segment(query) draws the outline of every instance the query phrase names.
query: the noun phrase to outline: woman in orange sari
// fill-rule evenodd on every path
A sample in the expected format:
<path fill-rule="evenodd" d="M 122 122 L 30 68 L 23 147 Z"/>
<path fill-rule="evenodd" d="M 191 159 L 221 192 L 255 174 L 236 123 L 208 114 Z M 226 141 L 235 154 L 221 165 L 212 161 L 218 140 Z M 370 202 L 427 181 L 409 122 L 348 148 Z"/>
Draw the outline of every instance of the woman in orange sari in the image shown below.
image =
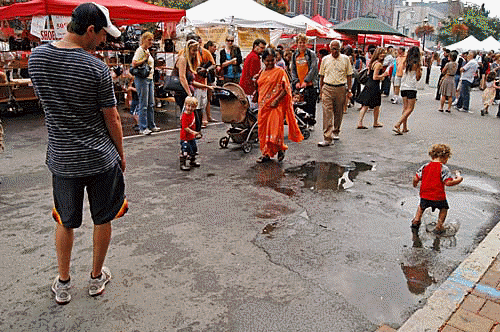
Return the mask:
<path fill-rule="evenodd" d="M 281 68 L 275 66 L 275 59 L 276 55 L 275 50 L 268 48 L 262 52 L 262 58 L 266 69 L 262 71 L 258 74 L 257 83 L 258 103 L 259 107 L 258 116 L 258 135 L 260 143 L 260 148 L 262 155 L 257 161 L 259 163 L 270 161 L 271 158 L 278 154 L 278 161 L 282 161 L 288 148 L 284 143 L 284 121 L 285 117 L 289 128 L 288 138 L 295 142 L 301 142 L 303 138 L 295 118 L 293 110 L 291 88 L 287 73 Z"/>

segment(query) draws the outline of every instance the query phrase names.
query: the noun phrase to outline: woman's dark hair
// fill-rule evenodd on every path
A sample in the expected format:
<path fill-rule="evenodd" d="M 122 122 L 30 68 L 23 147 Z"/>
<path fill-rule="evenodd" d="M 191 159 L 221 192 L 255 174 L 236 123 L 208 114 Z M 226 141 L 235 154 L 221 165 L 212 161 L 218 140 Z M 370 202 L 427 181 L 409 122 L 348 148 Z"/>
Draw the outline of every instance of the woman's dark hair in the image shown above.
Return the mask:
<path fill-rule="evenodd" d="M 458 54 L 455 52 L 451 52 L 449 55 L 451 59 L 451 61 L 455 62 L 457 59 Z"/>
<path fill-rule="evenodd" d="M 209 42 L 208 40 L 206 44 L 205 42 L 204 48 L 207 49 L 212 46 L 215 45 L 213 41 L 209 40 Z"/>
<path fill-rule="evenodd" d="M 344 53 L 346 56 L 350 56 L 353 55 L 353 50 L 350 46 L 346 46 L 344 49 Z"/>
<path fill-rule="evenodd" d="M 270 55 L 272 55 L 275 59 L 276 55 L 276 51 L 274 49 L 270 48 L 266 48 L 262 53 L 262 58 L 263 60 L 267 58 Z"/>
<path fill-rule="evenodd" d="M 405 70 L 407 72 L 413 71 L 412 70 L 415 64 L 416 65 L 420 66 L 421 60 L 421 56 L 419 48 L 416 46 L 412 46 L 407 53 Z"/>
<path fill-rule="evenodd" d="M 330 52 L 326 49 L 320 49 L 319 52 L 319 54 L 323 56 L 323 57 L 328 55 L 329 53 Z"/>
<path fill-rule="evenodd" d="M 493 72 L 491 72 L 487 75 L 486 80 L 487 82 L 491 82 L 495 80 L 496 76 L 496 73 L 492 71 Z"/>

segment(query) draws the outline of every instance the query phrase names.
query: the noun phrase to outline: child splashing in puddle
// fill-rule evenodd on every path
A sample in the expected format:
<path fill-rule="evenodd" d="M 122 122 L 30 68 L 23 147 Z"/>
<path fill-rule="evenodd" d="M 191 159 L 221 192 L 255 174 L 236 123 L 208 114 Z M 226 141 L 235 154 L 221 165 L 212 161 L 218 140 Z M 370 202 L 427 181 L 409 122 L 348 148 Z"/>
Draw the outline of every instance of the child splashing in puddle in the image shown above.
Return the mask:
<path fill-rule="evenodd" d="M 413 186 L 416 187 L 421 180 L 420 191 L 420 202 L 411 226 L 412 230 L 418 231 L 421 223 L 421 219 L 424 212 L 430 206 L 433 212 L 437 208 L 439 211 L 438 221 L 434 231 L 435 234 L 440 235 L 444 233 L 444 224 L 449 207 L 446 199 L 445 186 L 453 186 L 462 182 L 463 178 L 458 170 L 455 172 L 456 176 L 454 177 L 446 164 L 451 155 L 451 150 L 449 146 L 445 144 L 434 144 L 429 151 L 429 155 L 432 160 L 420 167 L 413 179 Z"/>

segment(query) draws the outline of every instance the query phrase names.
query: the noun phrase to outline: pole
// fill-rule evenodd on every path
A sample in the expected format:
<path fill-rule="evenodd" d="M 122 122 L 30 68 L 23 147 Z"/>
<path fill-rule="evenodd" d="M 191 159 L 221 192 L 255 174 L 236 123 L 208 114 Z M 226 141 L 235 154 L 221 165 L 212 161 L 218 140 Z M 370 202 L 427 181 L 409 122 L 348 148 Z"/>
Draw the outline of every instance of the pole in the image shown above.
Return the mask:
<path fill-rule="evenodd" d="M 400 31 L 398 30 L 399 26 L 400 12 L 402 11 L 398 10 L 397 16 L 396 29 L 396 30 Z"/>

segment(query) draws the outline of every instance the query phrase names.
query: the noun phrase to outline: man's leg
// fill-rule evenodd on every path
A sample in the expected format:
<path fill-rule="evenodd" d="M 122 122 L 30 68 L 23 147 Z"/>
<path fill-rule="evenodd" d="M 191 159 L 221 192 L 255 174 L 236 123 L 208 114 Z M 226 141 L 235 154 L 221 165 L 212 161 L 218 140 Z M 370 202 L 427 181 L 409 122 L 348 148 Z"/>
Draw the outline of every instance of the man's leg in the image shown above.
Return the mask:
<path fill-rule="evenodd" d="M 334 121 L 333 128 L 333 135 L 337 136 L 339 135 L 343 117 L 343 110 L 344 110 L 347 98 L 346 99 L 347 93 L 345 87 L 337 87 L 333 89 L 335 89 L 333 107 L 333 117 L 334 115 L 333 123 Z"/>
<path fill-rule="evenodd" d="M 463 98 L 463 109 L 467 111 L 469 110 L 470 102 L 470 93 L 471 83 L 467 81 L 462 81 L 462 90 L 464 91 Z"/>
<path fill-rule="evenodd" d="M 68 228 L 58 223 L 57 226 L 55 235 L 56 249 L 58 264 L 59 278 L 63 281 L 67 281 L 70 277 L 70 265 L 71 255 L 74 239 L 74 231 L 72 228 Z"/>
<path fill-rule="evenodd" d="M 93 262 L 92 277 L 98 277 L 101 273 L 101 272 L 107 252 L 111 238 L 111 222 L 100 225 L 94 225 L 93 242 Z"/>
<path fill-rule="evenodd" d="M 324 141 L 328 142 L 332 142 L 333 122 L 333 113 L 334 101 L 332 93 L 333 88 L 323 84 L 322 96 L 321 101 L 322 99 L 323 117 L 323 131 Z"/>

